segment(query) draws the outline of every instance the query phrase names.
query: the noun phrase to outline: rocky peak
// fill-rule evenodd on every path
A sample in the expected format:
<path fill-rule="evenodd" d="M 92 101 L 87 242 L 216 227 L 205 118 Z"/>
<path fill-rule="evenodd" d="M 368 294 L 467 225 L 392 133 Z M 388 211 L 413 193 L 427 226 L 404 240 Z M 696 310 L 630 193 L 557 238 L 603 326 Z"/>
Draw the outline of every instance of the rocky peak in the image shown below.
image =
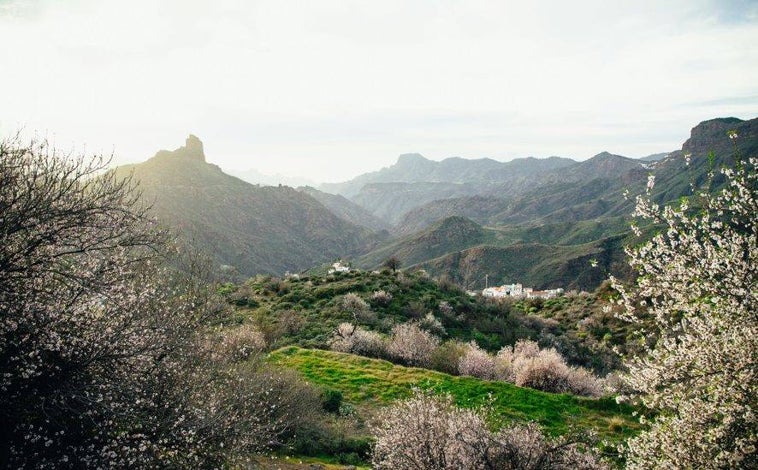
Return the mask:
<path fill-rule="evenodd" d="M 403 154 L 398 157 L 397 164 L 400 165 L 410 165 L 428 162 L 428 160 L 420 154 L 416 153 L 406 153 L 408 154 Z"/>
<path fill-rule="evenodd" d="M 183 153 L 187 156 L 195 158 L 205 162 L 205 157 L 204 153 L 203 144 L 201 140 L 196 136 L 191 134 L 186 138 L 184 147 L 177 150 L 178 151 L 183 149 Z"/>
<path fill-rule="evenodd" d="M 190 134 L 185 141 L 185 145 L 176 149 L 175 151 L 162 150 L 157 153 L 154 158 L 161 160 L 170 159 L 181 159 L 185 161 L 189 161 L 205 163 L 205 158 L 203 144 L 201 140 L 197 136 Z"/>
<path fill-rule="evenodd" d="M 747 130 L 745 124 L 753 123 L 754 120 L 746 122 L 734 117 L 727 118 L 718 118 L 704 121 L 692 128 L 690 138 L 683 144 L 682 151 L 685 153 L 689 153 L 697 155 L 706 154 L 711 151 L 729 151 L 728 145 L 730 141 L 727 134 L 730 130 Z"/>

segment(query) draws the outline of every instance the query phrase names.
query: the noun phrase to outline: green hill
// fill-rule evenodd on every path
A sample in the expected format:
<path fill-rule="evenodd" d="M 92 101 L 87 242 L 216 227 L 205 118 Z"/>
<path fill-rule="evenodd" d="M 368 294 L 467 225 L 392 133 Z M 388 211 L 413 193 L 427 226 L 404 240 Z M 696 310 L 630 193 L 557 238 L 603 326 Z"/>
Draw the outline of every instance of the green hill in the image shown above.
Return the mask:
<path fill-rule="evenodd" d="M 470 377 L 458 377 L 430 370 L 400 366 L 386 361 L 337 352 L 287 347 L 270 353 L 268 362 L 297 370 L 309 382 L 341 391 L 348 402 L 355 405 L 372 406 L 382 406 L 411 395 L 413 388 L 452 395 L 459 406 L 475 407 L 489 404 L 493 408 L 496 421 L 502 425 L 512 422 L 536 421 L 552 435 L 566 434 L 570 428 L 596 431 L 600 438 L 618 442 L 634 434 L 640 427 L 631 407 L 617 404 L 613 398 L 587 399 L 565 394 L 553 394 L 520 387 L 504 382 L 486 381 Z"/>
<path fill-rule="evenodd" d="M 411 235 L 387 243 L 355 260 L 355 264 L 366 269 L 376 268 L 388 257 L 397 257 L 404 266 L 423 268 L 434 276 L 443 276 L 469 289 L 483 289 L 486 275 L 492 284 L 518 282 L 538 288 L 555 288 L 593 290 L 603 282 L 609 272 L 621 278 L 628 278 L 632 275 L 624 262 L 623 244 L 632 242 L 628 219 L 621 217 L 606 218 L 539 225 L 514 225 L 492 228 L 485 228 L 468 219 L 454 216 L 444 219 L 432 227 Z M 592 268 L 590 261 L 596 261 L 599 266 Z"/>
<path fill-rule="evenodd" d="M 342 299 L 348 293 L 357 294 L 369 304 L 371 310 L 358 318 L 358 324 L 365 328 L 387 335 L 394 325 L 421 319 L 431 312 L 445 329 L 441 339 L 455 339 L 465 342 L 473 340 L 488 351 L 496 351 L 521 339 L 540 341 L 541 347 L 555 347 L 571 364 L 591 368 L 603 376 L 618 367 L 619 358 L 612 348 L 626 348 L 629 325 L 615 318 L 612 312 L 603 311 L 610 293 L 606 291 L 595 293 L 568 294 L 554 299 L 516 299 L 504 302 L 495 301 L 479 296 L 473 296 L 447 282 L 433 280 L 422 272 L 354 272 L 322 276 L 299 276 L 286 279 L 258 276 L 240 285 L 225 284 L 222 291 L 228 302 L 235 307 L 239 321 L 251 322 L 266 335 L 268 344 L 274 347 L 293 345 L 309 348 L 327 348 L 334 331 L 340 323 L 357 321 L 352 314 L 343 308 Z M 378 302 L 372 299 L 373 292 L 384 291 L 392 296 L 389 302 Z"/>
<path fill-rule="evenodd" d="M 481 226 L 470 220 L 463 217 L 454 216 L 439 221 L 435 226 L 398 240 L 391 241 L 383 246 L 359 258 L 354 262 L 357 266 L 370 269 L 380 266 L 385 259 L 394 256 L 401 260 L 402 264 L 406 266 L 417 264 L 446 254 L 480 244 L 485 240 L 486 231 Z"/>
<path fill-rule="evenodd" d="M 131 175 L 139 183 L 144 199 L 152 205 L 152 210 L 159 220 L 188 242 L 208 252 L 221 264 L 234 266 L 241 273 L 248 276 L 258 273 L 280 274 L 286 271 L 300 271 L 319 263 L 357 254 L 364 251 L 379 239 L 368 229 L 353 224 L 335 215 L 312 197 L 289 187 L 259 187 L 223 173 L 217 166 L 206 162 L 201 140 L 191 135 L 184 146 L 172 151 L 161 151 L 144 163 L 119 167 L 115 172 L 124 177 Z"/>

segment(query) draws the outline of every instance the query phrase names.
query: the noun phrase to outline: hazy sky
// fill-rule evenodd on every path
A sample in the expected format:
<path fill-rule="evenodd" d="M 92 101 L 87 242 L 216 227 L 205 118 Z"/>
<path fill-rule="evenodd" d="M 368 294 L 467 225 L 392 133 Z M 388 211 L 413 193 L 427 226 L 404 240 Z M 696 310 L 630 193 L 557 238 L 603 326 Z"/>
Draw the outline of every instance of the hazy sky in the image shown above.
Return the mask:
<path fill-rule="evenodd" d="M 519 156 L 567 156 L 582 160 L 604 150 L 635 157 L 679 148 L 695 124 L 711 117 L 736 116 L 745 119 L 758 116 L 758 1 L 593 1 L 379 0 L 357 1 L 307 0 L 240 1 L 142 0 L 0 0 L 0 134 L 7 135 L 20 127 L 48 135 L 59 147 L 114 152 L 119 163 L 145 160 L 161 148 L 176 149 L 191 132 L 203 139 L 208 160 L 225 167 L 306 176 L 319 181 L 337 181 L 393 163 L 399 153 L 418 152 L 434 160 L 452 156 L 506 160 Z"/>

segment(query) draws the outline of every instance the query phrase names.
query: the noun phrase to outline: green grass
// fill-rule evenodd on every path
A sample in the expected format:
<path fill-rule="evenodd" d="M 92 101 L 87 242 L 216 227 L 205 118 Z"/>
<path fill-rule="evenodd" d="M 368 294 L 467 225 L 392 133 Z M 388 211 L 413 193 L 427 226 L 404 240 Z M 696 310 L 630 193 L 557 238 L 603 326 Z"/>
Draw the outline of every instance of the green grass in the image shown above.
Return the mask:
<path fill-rule="evenodd" d="M 305 379 L 317 385 L 333 388 L 342 391 L 346 401 L 355 405 L 382 406 L 410 396 L 414 388 L 450 394 L 459 406 L 474 407 L 491 404 L 495 424 L 505 424 L 512 421 L 534 421 L 542 425 L 547 432 L 554 435 L 564 434 L 573 429 L 594 430 L 600 438 L 618 442 L 636 433 L 640 426 L 632 415 L 633 409 L 625 405 L 618 405 L 611 397 L 597 400 L 581 398 L 566 394 L 553 394 L 520 387 L 504 382 L 486 381 L 470 377 L 458 377 L 424 369 L 404 367 L 385 361 L 330 351 L 305 349 L 292 346 L 276 350 L 269 355 L 269 362 L 299 371 Z"/>

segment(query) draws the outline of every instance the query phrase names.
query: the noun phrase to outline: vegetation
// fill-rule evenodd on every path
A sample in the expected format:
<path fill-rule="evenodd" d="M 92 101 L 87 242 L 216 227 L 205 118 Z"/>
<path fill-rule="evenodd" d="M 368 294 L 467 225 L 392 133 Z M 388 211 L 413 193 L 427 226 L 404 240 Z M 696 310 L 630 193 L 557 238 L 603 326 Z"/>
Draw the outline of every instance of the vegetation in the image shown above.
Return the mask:
<path fill-rule="evenodd" d="M 758 299 L 756 267 L 758 263 L 758 160 L 752 158 L 743 160 L 737 154 L 734 168 L 721 169 L 727 186 L 715 195 L 704 191 L 696 195 L 700 207 L 694 211 L 686 199 L 677 206 L 660 207 L 647 196 L 638 198 L 636 212 L 640 217 L 662 222 L 668 228 L 648 243 L 630 252 L 631 263 L 639 272 L 638 283 L 630 290 L 617 283 L 626 307 L 624 318 L 647 325 L 644 351 L 629 360 L 628 385 L 652 414 L 651 428 L 629 442 L 629 469 L 660 467 L 683 468 L 755 468 L 758 463 L 755 444 L 758 427 L 755 407 L 758 402 Z M 729 137 L 737 139 L 734 131 Z"/>
<path fill-rule="evenodd" d="M 581 398 L 566 394 L 552 394 L 520 387 L 504 382 L 488 381 L 470 377 L 458 377 L 426 369 L 406 367 L 385 361 L 337 352 L 307 349 L 291 346 L 271 352 L 268 359 L 271 363 L 295 369 L 309 382 L 341 391 L 345 401 L 356 406 L 369 407 L 383 406 L 411 397 L 415 388 L 441 394 L 449 394 L 457 405 L 468 408 L 487 406 L 492 408 L 491 418 L 495 424 L 501 426 L 511 422 L 537 422 L 550 434 L 555 436 L 569 433 L 573 430 L 592 430 L 601 438 L 618 442 L 636 433 L 640 426 L 632 414 L 634 409 L 627 405 L 618 405 L 613 398 L 593 399 Z"/>
<path fill-rule="evenodd" d="M 11 468 L 162 468 L 217 467 L 241 455 L 261 451 L 289 439 L 308 422 L 309 411 L 318 408 L 318 395 L 288 371 L 272 370 L 254 356 L 261 347 L 260 336 L 249 330 L 218 331 L 218 325 L 228 322 L 228 309 L 215 297 L 203 258 L 189 254 L 177 255 L 168 238 L 147 216 L 131 183 L 103 172 L 107 159 L 60 155 L 44 142 L 11 140 L 0 143 L 0 343 L 0 466 Z"/>
<path fill-rule="evenodd" d="M 391 337 L 393 327 L 413 321 L 445 342 L 451 340 L 467 343 L 473 340 L 481 347 L 493 354 L 505 346 L 513 346 L 520 339 L 536 340 L 542 348 L 555 348 L 571 365 L 586 367 L 603 376 L 620 367 L 620 358 L 613 350 L 614 346 L 626 350 L 630 326 L 614 318 L 613 311 L 602 311 L 610 293 L 606 286 L 595 294 L 573 293 L 554 299 L 493 300 L 471 296 L 446 280 L 431 280 L 422 272 L 354 272 L 321 276 L 294 276 L 284 279 L 259 276 L 239 286 L 228 284 L 221 290 L 229 302 L 236 307 L 238 321 L 250 321 L 264 334 L 270 347 L 275 348 L 291 344 L 309 348 L 328 348 L 386 358 L 384 339 Z M 452 362 L 439 356 L 431 360 L 446 372 L 457 372 L 457 355 Z M 344 342 L 334 337 L 334 332 L 342 333 Z M 454 345 L 447 344 L 448 351 L 455 349 Z"/>
<path fill-rule="evenodd" d="M 417 468 L 425 469 L 538 470 L 563 469 L 607 469 L 607 465 L 602 463 L 592 450 L 568 438 L 546 439 L 539 427 L 532 423 L 509 425 L 495 432 L 491 431 L 486 424 L 486 414 L 489 410 L 469 410 L 456 408 L 449 396 L 441 398 L 422 394 L 417 394 L 411 398 L 400 402 L 382 411 L 373 433 L 377 436 L 372 461 L 376 469 Z"/>

